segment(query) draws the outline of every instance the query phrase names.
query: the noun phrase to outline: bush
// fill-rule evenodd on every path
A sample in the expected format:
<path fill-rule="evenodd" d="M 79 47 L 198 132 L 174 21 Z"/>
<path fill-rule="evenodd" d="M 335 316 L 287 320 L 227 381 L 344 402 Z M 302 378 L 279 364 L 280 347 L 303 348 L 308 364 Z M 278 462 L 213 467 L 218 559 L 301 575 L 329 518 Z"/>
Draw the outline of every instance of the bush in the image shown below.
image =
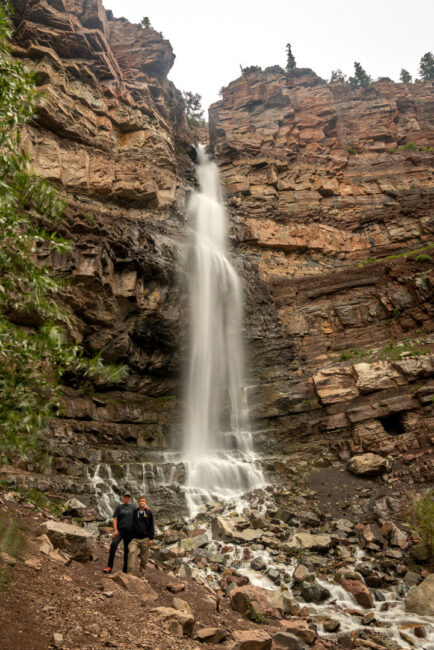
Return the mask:
<path fill-rule="evenodd" d="M 413 500 L 411 506 L 411 512 L 409 520 L 414 530 L 422 541 L 428 548 L 431 554 L 434 555 L 434 490 L 430 489 L 426 495 L 420 495 Z"/>
<path fill-rule="evenodd" d="M 417 144 L 411 141 L 401 146 L 400 147 L 401 150 L 413 150 L 417 149 Z"/>
<path fill-rule="evenodd" d="M 419 71 L 421 76 L 424 81 L 428 81 L 434 78 L 434 55 L 430 52 L 426 52 L 422 57 L 420 61 Z"/>
<path fill-rule="evenodd" d="M 412 81 L 412 76 L 407 70 L 403 69 L 401 69 L 400 77 L 400 81 L 405 84 L 410 84 Z"/>
<path fill-rule="evenodd" d="M 296 61 L 294 55 L 293 55 L 290 43 L 287 43 L 286 48 L 287 59 L 286 66 L 286 72 L 290 72 L 296 68 Z"/>
<path fill-rule="evenodd" d="M 362 87 L 366 87 L 372 84 L 372 80 L 371 78 L 362 67 L 359 62 L 354 62 L 354 76 L 349 78 L 349 83 L 353 88 Z"/>
<path fill-rule="evenodd" d="M 425 254 L 421 254 L 416 257 L 415 261 L 418 263 L 428 262 L 432 262 L 432 258 L 429 255 Z"/>

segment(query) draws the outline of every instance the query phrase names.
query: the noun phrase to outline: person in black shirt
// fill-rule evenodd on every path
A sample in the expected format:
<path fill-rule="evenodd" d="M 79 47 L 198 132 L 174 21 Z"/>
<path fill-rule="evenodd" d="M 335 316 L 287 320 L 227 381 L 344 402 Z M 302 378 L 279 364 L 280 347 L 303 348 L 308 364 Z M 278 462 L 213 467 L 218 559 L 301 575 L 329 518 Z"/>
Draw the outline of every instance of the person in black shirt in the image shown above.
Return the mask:
<path fill-rule="evenodd" d="M 130 492 L 126 491 L 123 496 L 123 503 L 118 505 L 115 510 L 113 516 L 113 528 L 114 530 L 110 547 L 108 562 L 108 566 L 104 569 L 104 573 L 111 573 L 113 568 L 114 560 L 117 548 L 120 542 L 123 541 L 124 547 L 123 572 L 127 573 L 128 562 L 129 544 L 132 538 L 133 524 L 133 515 L 136 508 L 130 502 L 131 496 Z"/>
<path fill-rule="evenodd" d="M 138 500 L 138 505 L 133 514 L 133 538 L 129 546 L 128 569 L 128 573 L 133 573 L 137 558 L 140 555 L 139 577 L 144 577 L 150 547 L 153 543 L 154 533 L 155 535 L 153 514 L 146 504 L 146 497 L 140 496 Z"/>

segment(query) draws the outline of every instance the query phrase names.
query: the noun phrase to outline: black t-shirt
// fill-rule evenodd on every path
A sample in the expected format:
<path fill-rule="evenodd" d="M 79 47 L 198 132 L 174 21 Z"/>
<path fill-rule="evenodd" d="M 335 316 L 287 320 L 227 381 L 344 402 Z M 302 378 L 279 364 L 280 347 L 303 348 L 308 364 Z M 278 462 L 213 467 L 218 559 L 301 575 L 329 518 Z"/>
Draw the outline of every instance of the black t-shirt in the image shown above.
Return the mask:
<path fill-rule="evenodd" d="M 114 511 L 113 518 L 117 518 L 117 528 L 125 530 L 131 530 L 133 526 L 133 515 L 136 507 L 133 503 L 125 504 L 121 503 L 123 504 L 118 505 Z"/>

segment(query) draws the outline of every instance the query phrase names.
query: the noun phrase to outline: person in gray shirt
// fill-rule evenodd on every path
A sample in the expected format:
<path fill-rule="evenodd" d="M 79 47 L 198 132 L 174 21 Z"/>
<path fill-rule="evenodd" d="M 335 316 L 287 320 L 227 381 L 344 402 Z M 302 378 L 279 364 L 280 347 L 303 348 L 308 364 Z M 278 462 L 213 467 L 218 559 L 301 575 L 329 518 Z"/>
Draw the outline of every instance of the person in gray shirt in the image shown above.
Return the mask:
<path fill-rule="evenodd" d="M 123 571 L 126 574 L 128 565 L 128 547 L 132 538 L 133 528 L 133 515 L 136 509 L 134 505 L 130 503 L 131 493 L 126 491 L 123 496 L 123 503 L 117 506 L 113 514 L 113 527 L 114 531 L 112 537 L 109 554 L 108 565 L 103 571 L 108 574 L 112 573 L 116 551 L 120 542 L 123 541 L 124 546 Z"/>

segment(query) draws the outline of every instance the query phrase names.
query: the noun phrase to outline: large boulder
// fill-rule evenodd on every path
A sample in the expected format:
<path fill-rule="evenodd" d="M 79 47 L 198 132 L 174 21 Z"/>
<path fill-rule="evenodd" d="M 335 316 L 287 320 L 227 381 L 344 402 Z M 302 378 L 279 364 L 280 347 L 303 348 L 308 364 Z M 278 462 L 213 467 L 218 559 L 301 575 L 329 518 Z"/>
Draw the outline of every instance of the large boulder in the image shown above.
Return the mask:
<path fill-rule="evenodd" d="M 356 385 L 352 370 L 347 365 L 323 369 L 313 376 L 313 380 L 316 392 L 322 404 L 330 404 L 343 401 L 348 401 L 353 399 L 359 395 L 359 391 Z"/>
<path fill-rule="evenodd" d="M 367 609 L 374 608 L 374 599 L 372 594 L 370 590 L 361 581 L 357 580 L 353 580 L 343 579 L 341 585 L 347 592 L 353 595 L 359 605 Z"/>
<path fill-rule="evenodd" d="M 157 622 L 160 622 L 167 631 L 178 637 L 181 637 L 185 635 L 190 636 L 192 633 L 194 622 L 194 618 L 192 614 L 183 612 L 169 607 L 159 607 L 152 610 L 151 611 Z"/>
<path fill-rule="evenodd" d="M 331 595 L 330 591 L 315 581 L 311 582 L 303 581 L 301 589 L 301 594 L 303 598 L 307 602 L 313 602 L 319 604 L 323 602 L 328 599 Z"/>
<path fill-rule="evenodd" d="M 95 546 L 96 538 L 94 533 L 86 529 L 81 527 L 52 520 L 48 520 L 42 524 L 39 533 L 47 535 L 54 547 L 63 550 L 74 560 L 81 562 L 86 562 L 92 559 Z"/>
<path fill-rule="evenodd" d="M 118 571 L 110 576 L 111 579 L 122 587 L 127 591 L 140 597 L 141 600 L 145 602 L 157 600 L 158 594 L 152 589 L 147 581 L 130 574 L 123 573 L 122 571 Z"/>
<path fill-rule="evenodd" d="M 244 586 L 234 588 L 230 593 L 231 605 L 233 609 L 247 616 L 251 616 L 253 612 L 262 615 L 269 613 L 270 607 L 267 596 L 266 591 L 260 587 L 249 584 Z"/>
<path fill-rule="evenodd" d="M 408 594 L 405 601 L 405 608 L 407 612 L 411 612 L 423 616 L 434 616 L 434 573 L 427 576 L 421 584 L 411 590 Z"/>
<path fill-rule="evenodd" d="M 282 632 L 277 632 L 273 637 L 273 648 L 279 649 L 292 650 L 307 650 L 307 646 L 303 642 L 301 639 L 290 633 Z"/>
<path fill-rule="evenodd" d="M 231 650 L 271 650 L 272 644 L 272 638 L 266 631 L 257 629 L 251 629 L 249 630 L 235 630 L 232 634 L 236 645 L 233 645 Z"/>
<path fill-rule="evenodd" d="M 387 468 L 387 462 L 385 458 L 376 454 L 370 453 L 354 456 L 347 462 L 347 469 L 354 474 L 364 476 L 371 476 L 383 473 Z"/>
<path fill-rule="evenodd" d="M 220 516 L 216 516 L 211 523 L 212 536 L 214 540 L 225 541 L 229 541 L 233 539 L 233 534 L 235 526 L 234 521 L 224 517 Z"/>
<path fill-rule="evenodd" d="M 283 632 L 291 634 L 299 638 L 304 642 L 308 644 L 313 644 L 317 637 L 317 634 L 315 630 L 310 629 L 308 623 L 303 620 L 281 620 L 280 623 Z"/>
<path fill-rule="evenodd" d="M 324 534 L 312 534 L 299 532 L 301 533 L 295 533 L 288 543 L 288 548 L 296 550 L 301 549 L 323 552 L 327 551 L 332 546 L 332 540 L 330 535 Z"/>

